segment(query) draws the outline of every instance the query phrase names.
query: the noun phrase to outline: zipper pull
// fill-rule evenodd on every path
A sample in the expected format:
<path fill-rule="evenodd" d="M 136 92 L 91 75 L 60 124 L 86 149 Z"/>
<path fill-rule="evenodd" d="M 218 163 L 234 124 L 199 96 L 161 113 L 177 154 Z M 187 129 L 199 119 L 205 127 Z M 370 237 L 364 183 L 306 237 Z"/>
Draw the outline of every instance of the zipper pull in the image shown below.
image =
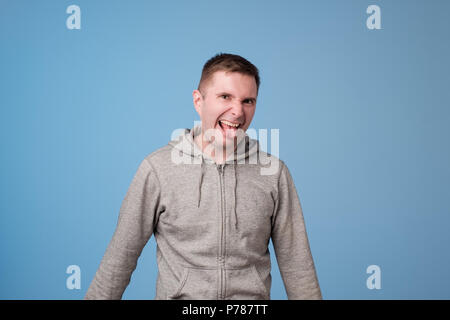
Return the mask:
<path fill-rule="evenodd" d="M 219 164 L 217 167 L 218 171 L 222 174 L 223 174 L 224 166 L 223 164 Z"/>

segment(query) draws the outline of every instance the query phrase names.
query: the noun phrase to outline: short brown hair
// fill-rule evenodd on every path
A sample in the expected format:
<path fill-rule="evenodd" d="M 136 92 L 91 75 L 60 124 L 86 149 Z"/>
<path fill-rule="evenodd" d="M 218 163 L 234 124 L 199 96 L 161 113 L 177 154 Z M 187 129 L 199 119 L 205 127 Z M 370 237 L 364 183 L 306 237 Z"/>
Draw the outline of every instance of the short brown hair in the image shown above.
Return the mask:
<path fill-rule="evenodd" d="M 215 72 L 220 71 L 233 72 L 237 72 L 251 76 L 255 78 L 258 93 L 260 82 L 259 71 L 254 65 L 244 58 L 239 55 L 224 53 L 217 54 L 206 62 L 203 68 L 200 81 L 198 86 L 198 90 L 202 91 L 201 89 L 204 85 L 212 76 Z"/>

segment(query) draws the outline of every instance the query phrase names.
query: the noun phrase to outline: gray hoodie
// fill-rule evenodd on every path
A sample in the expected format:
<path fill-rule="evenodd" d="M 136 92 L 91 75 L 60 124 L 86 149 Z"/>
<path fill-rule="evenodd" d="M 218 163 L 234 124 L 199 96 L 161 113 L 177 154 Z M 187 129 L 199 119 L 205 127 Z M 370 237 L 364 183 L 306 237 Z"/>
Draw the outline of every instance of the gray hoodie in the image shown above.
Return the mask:
<path fill-rule="evenodd" d="M 260 150 L 258 141 L 247 136 L 239 142 L 237 150 L 222 164 L 217 164 L 206 153 L 202 153 L 193 138 L 200 133 L 202 128 L 198 125 L 191 129 L 185 129 L 182 135 L 165 146 L 149 154 L 140 164 L 121 206 L 116 229 L 84 299 L 120 299 L 129 282 L 142 250 L 153 233 L 157 244 L 158 273 L 155 299 L 256 299 L 269 300 L 271 285 L 271 263 L 268 245 L 271 237 L 288 299 L 322 299 L 321 293 L 310 249 L 299 199 L 292 178 L 286 165 L 276 157 Z"/>

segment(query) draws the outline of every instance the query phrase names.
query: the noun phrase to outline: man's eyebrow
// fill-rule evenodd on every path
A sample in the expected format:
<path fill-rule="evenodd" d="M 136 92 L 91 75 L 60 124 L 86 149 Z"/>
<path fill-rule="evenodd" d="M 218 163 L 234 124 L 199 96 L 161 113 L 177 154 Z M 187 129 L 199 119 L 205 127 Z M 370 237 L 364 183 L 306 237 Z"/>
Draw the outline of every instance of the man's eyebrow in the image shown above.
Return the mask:
<path fill-rule="evenodd" d="M 233 97 L 234 97 L 234 95 L 230 93 L 226 92 L 221 92 L 219 93 L 215 96 L 219 97 L 223 95 L 227 95 Z M 256 97 L 246 97 L 242 99 L 242 101 L 247 100 L 249 100 L 256 101 Z"/>

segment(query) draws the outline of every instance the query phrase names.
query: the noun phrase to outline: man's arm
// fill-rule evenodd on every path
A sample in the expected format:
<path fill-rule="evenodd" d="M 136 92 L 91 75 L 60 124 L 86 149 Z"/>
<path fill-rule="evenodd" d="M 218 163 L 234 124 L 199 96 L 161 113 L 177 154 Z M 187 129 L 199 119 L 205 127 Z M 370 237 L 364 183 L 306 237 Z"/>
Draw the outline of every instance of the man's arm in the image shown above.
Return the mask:
<path fill-rule="evenodd" d="M 120 209 L 118 221 L 116 229 L 93 280 L 84 298 L 85 300 L 96 299 L 121 299 L 124 291 L 128 285 L 132 274 L 136 267 L 138 259 L 142 251 L 152 234 L 156 218 L 160 195 L 160 187 L 158 179 L 150 163 L 145 158 L 141 163 L 131 183 Z"/>
<path fill-rule="evenodd" d="M 289 300 L 309 299 L 322 299 L 322 296 L 310 248 L 306 230 L 301 206 L 293 180 L 287 167 L 281 160 L 281 165 L 278 186 L 278 199 L 276 203 L 274 215 L 272 221 L 272 239 L 279 268 L 286 289 L 287 295 Z"/>

